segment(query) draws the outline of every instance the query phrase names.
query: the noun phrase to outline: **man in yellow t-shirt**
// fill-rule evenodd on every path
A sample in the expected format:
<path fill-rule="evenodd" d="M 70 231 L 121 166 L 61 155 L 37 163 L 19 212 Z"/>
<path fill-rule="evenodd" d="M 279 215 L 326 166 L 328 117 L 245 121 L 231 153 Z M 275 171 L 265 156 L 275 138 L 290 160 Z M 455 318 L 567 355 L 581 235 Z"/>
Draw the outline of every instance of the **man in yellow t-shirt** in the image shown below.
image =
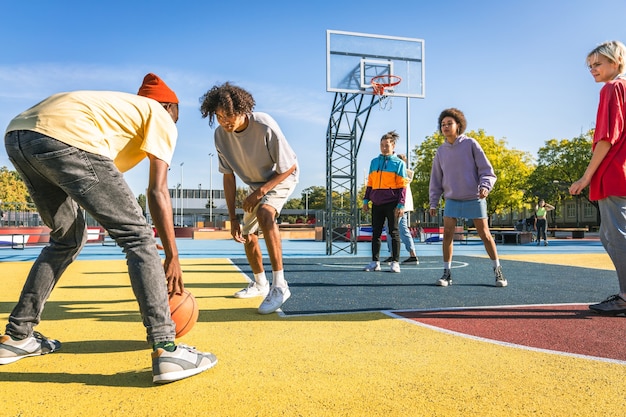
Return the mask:
<path fill-rule="evenodd" d="M 55 94 L 16 116 L 6 130 L 5 145 L 8 156 L 25 183 L 43 221 L 50 229 L 50 244 L 42 250 L 32 268 L 18 302 L 10 315 L 5 334 L 0 337 L 0 364 L 9 364 L 25 357 L 51 353 L 62 347 L 59 341 L 47 338 L 35 331 L 46 301 L 67 266 L 75 259 L 87 240 L 85 221 L 79 206 L 103 226 L 125 253 L 131 284 L 138 302 L 148 340 L 153 346 L 152 361 L 153 383 L 166 383 L 194 375 L 214 366 L 217 361 L 214 355 L 174 343 L 175 327 L 170 315 L 167 292 L 181 293 L 184 287 L 172 220 L 172 212 L 167 181 L 167 174 L 177 140 L 178 97 L 157 75 L 147 73 L 137 94 L 107 91 L 78 91 Z M 151 214 L 165 253 L 165 263 L 161 262 L 152 231 L 122 174 L 147 157 L 151 161 L 147 198 Z"/>

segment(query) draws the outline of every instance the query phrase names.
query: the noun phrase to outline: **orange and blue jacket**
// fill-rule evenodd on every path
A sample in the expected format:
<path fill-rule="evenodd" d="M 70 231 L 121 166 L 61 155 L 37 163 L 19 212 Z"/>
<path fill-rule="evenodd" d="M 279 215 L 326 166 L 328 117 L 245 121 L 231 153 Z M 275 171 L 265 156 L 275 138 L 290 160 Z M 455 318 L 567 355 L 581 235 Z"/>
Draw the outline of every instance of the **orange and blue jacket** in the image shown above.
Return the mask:
<path fill-rule="evenodd" d="M 394 154 L 390 155 L 380 155 L 371 161 L 369 171 L 363 204 L 367 204 L 371 201 L 373 205 L 380 205 L 394 202 L 398 208 L 404 208 L 407 182 L 406 177 L 406 166 L 404 162 Z"/>

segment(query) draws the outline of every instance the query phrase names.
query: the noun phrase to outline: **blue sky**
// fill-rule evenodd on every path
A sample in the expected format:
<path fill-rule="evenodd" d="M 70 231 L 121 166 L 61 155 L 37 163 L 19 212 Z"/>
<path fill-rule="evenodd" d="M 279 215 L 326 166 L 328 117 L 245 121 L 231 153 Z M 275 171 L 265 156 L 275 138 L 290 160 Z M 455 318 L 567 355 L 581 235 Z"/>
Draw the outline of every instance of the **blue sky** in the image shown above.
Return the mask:
<path fill-rule="evenodd" d="M 213 84 L 230 81 L 250 91 L 256 99 L 256 110 L 267 112 L 276 119 L 301 160 L 301 180 L 294 197 L 308 186 L 325 186 L 326 131 L 334 94 L 326 91 L 326 29 L 425 39 L 426 98 L 410 100 L 411 148 L 436 131 L 437 115 L 446 107 L 458 107 L 466 113 L 469 129 L 483 129 L 490 135 L 507 140 L 508 146 L 534 154 L 549 139 L 572 138 L 594 126 L 599 86 L 585 69 L 585 55 L 600 42 L 615 39 L 626 41 L 626 0 L 566 1 L 429 1 L 399 0 L 394 2 L 360 1 L 246 1 L 231 2 L 109 0 L 105 2 L 31 0 L 3 2 L 0 6 L 3 21 L 0 31 L 0 125 L 6 126 L 11 118 L 52 93 L 82 89 L 136 91 L 147 71 L 157 73 L 176 91 L 180 101 L 179 140 L 170 175 L 171 188 L 183 179 L 185 188 L 208 188 L 210 177 L 214 188 L 223 188 L 215 157 L 211 176 L 208 154 L 214 152 L 213 131 L 199 113 L 199 99 Z M 406 152 L 406 100 L 394 98 L 392 111 L 373 110 L 360 150 L 358 170 L 362 172 L 371 158 L 379 154 L 378 139 L 387 131 L 396 129 L 403 137 L 397 151 Z M 146 161 L 125 175 L 135 194 L 146 191 L 148 167 Z M 0 151 L 0 165 L 12 168 L 3 147 Z"/>

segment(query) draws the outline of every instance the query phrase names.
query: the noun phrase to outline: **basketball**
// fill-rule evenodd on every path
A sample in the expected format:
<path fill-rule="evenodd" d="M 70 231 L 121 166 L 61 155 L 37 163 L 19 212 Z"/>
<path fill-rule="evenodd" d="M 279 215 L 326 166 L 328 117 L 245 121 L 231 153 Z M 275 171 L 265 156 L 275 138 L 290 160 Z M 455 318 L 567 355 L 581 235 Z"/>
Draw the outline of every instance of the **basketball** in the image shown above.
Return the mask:
<path fill-rule="evenodd" d="M 176 326 L 176 338 L 182 337 L 192 329 L 198 318 L 199 314 L 199 309 L 195 297 L 188 290 L 184 290 L 182 294 L 174 294 L 169 300 L 169 305 L 172 319 Z"/>

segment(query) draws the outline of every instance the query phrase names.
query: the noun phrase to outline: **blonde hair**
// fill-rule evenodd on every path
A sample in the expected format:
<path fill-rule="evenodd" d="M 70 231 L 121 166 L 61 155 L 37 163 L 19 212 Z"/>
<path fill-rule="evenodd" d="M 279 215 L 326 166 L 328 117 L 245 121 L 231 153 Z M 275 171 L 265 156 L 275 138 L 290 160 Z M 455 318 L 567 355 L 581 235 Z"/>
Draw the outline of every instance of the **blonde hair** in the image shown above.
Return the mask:
<path fill-rule="evenodd" d="M 624 73 L 626 62 L 626 46 L 622 42 L 618 41 L 608 41 L 599 45 L 590 52 L 587 56 L 586 60 L 586 64 L 589 65 L 590 60 L 597 55 L 603 55 L 610 61 L 618 64 L 618 69 L 620 74 Z"/>

